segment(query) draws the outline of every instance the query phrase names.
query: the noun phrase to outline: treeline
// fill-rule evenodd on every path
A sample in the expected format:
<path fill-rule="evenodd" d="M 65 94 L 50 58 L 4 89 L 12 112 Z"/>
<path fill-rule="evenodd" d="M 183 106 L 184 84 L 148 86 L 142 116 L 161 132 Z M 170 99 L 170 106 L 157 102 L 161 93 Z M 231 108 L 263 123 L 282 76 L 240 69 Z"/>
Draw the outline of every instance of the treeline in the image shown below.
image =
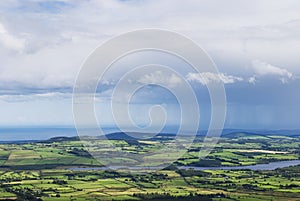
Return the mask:
<path fill-rule="evenodd" d="M 213 201 L 214 198 L 226 198 L 226 197 L 223 193 L 205 195 L 197 194 L 190 193 L 190 195 L 182 196 L 171 195 L 170 193 L 158 194 L 160 193 L 147 193 L 145 194 L 133 194 L 133 196 L 141 199 L 144 201 L 188 201 L 186 200 L 193 201 L 200 201 L 198 200 L 205 201 Z"/>
<path fill-rule="evenodd" d="M 83 149 L 73 148 L 72 150 L 67 153 L 69 153 L 77 156 L 80 157 L 93 158 L 90 153 L 82 148 Z"/>
<path fill-rule="evenodd" d="M 180 169 L 175 172 L 179 174 L 183 177 L 191 177 L 195 176 L 202 177 L 207 177 L 211 175 L 212 174 L 207 172 L 196 170 L 191 169 L 183 170 L 185 169 Z"/>
<path fill-rule="evenodd" d="M 44 201 L 40 198 L 43 196 L 45 196 L 45 194 L 41 191 L 33 191 L 32 189 L 28 188 L 12 188 L 6 187 L 3 189 L 7 192 L 15 194 L 17 197 L 16 201 Z"/>
<path fill-rule="evenodd" d="M 196 162 L 193 162 L 189 164 L 190 166 L 205 167 L 218 167 L 222 165 L 220 160 L 214 159 L 202 159 Z"/>

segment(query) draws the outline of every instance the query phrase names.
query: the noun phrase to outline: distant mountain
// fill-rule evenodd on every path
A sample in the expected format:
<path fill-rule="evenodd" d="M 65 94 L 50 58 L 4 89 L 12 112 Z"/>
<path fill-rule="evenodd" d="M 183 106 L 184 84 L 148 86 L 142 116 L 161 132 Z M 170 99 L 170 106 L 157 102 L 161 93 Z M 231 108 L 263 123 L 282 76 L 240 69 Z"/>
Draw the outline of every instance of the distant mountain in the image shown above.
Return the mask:
<path fill-rule="evenodd" d="M 258 137 L 265 138 L 267 137 L 266 134 L 260 134 L 248 132 L 231 132 L 233 133 L 223 134 L 222 137 L 229 138 L 241 138 Z"/>
<path fill-rule="evenodd" d="M 49 142 L 47 143 L 56 142 L 71 141 L 76 141 L 80 140 L 80 138 L 76 136 L 77 137 L 65 137 L 61 136 L 63 137 L 54 137 L 47 140 L 39 141 L 40 142 Z"/>
<path fill-rule="evenodd" d="M 138 133 L 130 133 L 130 135 L 125 134 L 127 133 L 121 132 L 117 132 L 115 133 L 111 133 L 104 136 L 99 136 L 98 139 L 102 139 L 117 140 L 136 140 L 136 138 L 135 137 L 131 137 L 134 136 L 138 137 L 137 134 Z"/>
<path fill-rule="evenodd" d="M 143 139 L 152 140 L 165 140 L 174 139 L 177 135 L 173 133 L 160 133 L 155 135 L 151 133 L 145 133 L 131 132 L 127 133 L 123 132 L 116 132 L 100 136 L 83 136 L 79 138 L 80 137 L 55 137 L 48 140 L 46 141 L 49 142 L 72 141 L 83 139 L 91 140 L 96 139 L 120 140 L 130 141 Z M 297 133 L 290 134 L 292 133 L 290 132 L 287 134 L 285 133 L 269 131 L 265 131 L 261 133 L 257 132 L 251 132 L 243 130 L 226 130 L 222 132 L 222 137 L 230 138 L 251 137 L 266 137 L 266 135 L 280 135 L 284 136 L 291 135 L 295 136 Z M 197 134 L 197 137 L 203 137 L 206 135 L 207 131 L 201 131 L 203 132 Z"/>
<path fill-rule="evenodd" d="M 300 131 L 299 129 L 291 130 L 286 129 L 276 130 L 272 130 L 254 129 L 224 129 L 222 132 L 222 136 L 233 133 L 243 133 L 257 135 L 273 135 L 290 136 L 300 136 Z"/>
<path fill-rule="evenodd" d="M 22 144 L 26 143 L 45 142 L 53 142 L 72 141 L 76 141 L 82 139 L 102 139 L 117 140 L 136 141 L 140 139 L 157 140 L 164 140 L 173 139 L 176 137 L 176 133 L 160 133 L 155 135 L 152 133 L 144 133 L 130 132 L 127 134 L 123 132 L 114 132 L 101 136 L 93 136 L 79 137 L 74 135 L 70 137 L 61 135 L 62 136 L 54 137 L 44 140 L 6 140 L 0 141 L 0 143 L 15 143 Z M 231 138 L 245 137 L 250 136 L 255 137 L 266 137 L 266 135 L 273 135 L 288 136 L 293 137 L 300 136 L 300 130 L 257 130 L 235 129 L 224 129 L 222 132 L 222 137 Z M 202 130 L 197 132 L 197 137 L 202 138 L 207 134 L 207 131 Z M 186 135 L 189 136 L 188 132 Z"/>
<path fill-rule="evenodd" d="M 132 132 L 126 133 L 122 132 L 119 132 L 115 133 L 111 133 L 104 136 L 99 136 L 98 139 L 104 138 L 102 139 L 117 140 L 140 140 L 144 139 L 151 140 L 161 140 L 172 139 L 177 136 L 175 135 L 177 134 L 167 133 L 159 133 L 155 135 L 156 134 L 150 133 L 142 133 Z"/>

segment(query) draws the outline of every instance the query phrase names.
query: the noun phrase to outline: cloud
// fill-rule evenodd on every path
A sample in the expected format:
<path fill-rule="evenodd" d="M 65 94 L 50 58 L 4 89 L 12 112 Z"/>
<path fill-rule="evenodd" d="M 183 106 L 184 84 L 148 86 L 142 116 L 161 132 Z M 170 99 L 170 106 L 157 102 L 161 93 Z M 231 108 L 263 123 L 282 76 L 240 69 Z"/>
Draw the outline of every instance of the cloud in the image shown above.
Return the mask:
<path fill-rule="evenodd" d="M 174 88 L 182 83 L 182 82 L 181 78 L 174 74 L 165 75 L 162 71 L 155 71 L 155 72 L 148 74 L 147 74 L 142 77 L 138 79 L 138 83 L 139 82 L 143 84 L 157 84 L 165 86 L 170 88 Z"/>
<path fill-rule="evenodd" d="M 248 81 L 249 83 L 253 84 L 257 83 L 255 82 L 257 81 L 255 76 L 253 76 L 249 78 Z"/>
<path fill-rule="evenodd" d="M 255 75 L 249 79 L 250 84 L 251 83 L 255 83 L 257 77 L 268 76 L 274 76 L 279 78 L 282 83 L 286 83 L 287 82 L 291 79 L 293 79 L 293 74 L 286 69 L 271 65 L 271 64 L 259 60 L 255 60 L 253 61 L 252 62 L 252 67 L 254 71 Z"/>
<path fill-rule="evenodd" d="M 203 73 L 188 73 L 188 75 L 186 77 L 188 81 L 193 81 L 201 83 L 202 85 L 206 85 L 212 82 L 222 82 L 225 84 L 232 84 L 236 82 L 240 82 L 244 80 L 242 77 L 232 76 L 234 75 L 228 75 L 221 73 L 217 74 L 209 72 L 205 72 Z"/>
<path fill-rule="evenodd" d="M 17 91 L 21 88 L 30 88 L 37 91 L 41 88 L 72 88 L 76 76 L 83 61 L 97 45 L 112 37 L 136 29 L 153 27 L 172 30 L 186 35 L 201 45 L 212 57 L 222 72 L 238 75 L 237 77 L 224 74 L 214 75 L 203 75 L 203 79 L 191 74 L 189 78 L 204 84 L 211 81 L 221 80 L 226 84 L 241 82 L 245 72 L 244 64 L 249 62 L 249 58 L 257 58 L 284 66 L 289 73 L 292 69 L 299 66 L 298 52 L 300 52 L 300 32 L 299 25 L 300 21 L 299 2 L 291 0 L 284 2 L 274 2 L 270 0 L 256 0 L 248 3 L 229 0 L 235 4 L 235 8 L 229 6 L 228 2 L 208 1 L 200 1 L 188 0 L 183 6 L 180 0 L 145 1 L 93 0 L 88 1 L 78 0 L 74 1 L 66 0 L 30 0 L 25 2 L 21 0 L 7 0 L 0 3 L 1 18 L 0 25 L 0 79 L 4 87 L 15 86 Z M 171 80 L 155 80 L 174 86 L 179 83 L 176 77 L 171 77 Z M 256 73 L 248 82 L 255 83 L 262 75 Z M 289 74 L 277 75 L 281 81 L 286 82 L 289 78 Z M 279 12 L 277 8 L 284 6 L 285 12 Z M 148 81 L 159 75 L 149 75 Z M 19 52 L 11 55 L 11 50 Z M 270 2 L 277 6 L 269 7 Z"/>
<path fill-rule="evenodd" d="M 300 42 L 300 1 L 296 0 L 277 1 L 269 0 L 238 1 L 234 0 L 223 1 L 213 0 L 188 0 L 183 3 L 179 0 L 144 1 L 136 0 L 125 1 L 117 0 L 73 0 L 6 0 L 0 2 L 0 96 L 2 113 L 0 116 L 2 124 L 8 123 L 19 124 L 16 120 L 17 116 L 25 117 L 27 123 L 45 122 L 57 124 L 64 122 L 68 119 L 72 123 L 71 104 L 67 99 L 71 92 L 74 81 L 82 63 L 92 50 L 105 41 L 124 32 L 145 28 L 161 28 L 184 34 L 202 46 L 209 54 L 223 74 L 189 74 L 186 78 L 202 84 L 218 81 L 228 84 L 245 82 L 253 84 L 268 76 L 276 77 L 284 83 L 300 74 L 299 62 Z M 295 128 L 299 125 L 297 108 L 299 81 L 298 79 L 288 85 L 281 85 L 282 89 L 269 85 L 265 82 L 258 86 L 246 88 L 237 86 L 227 89 L 228 101 L 243 105 L 235 109 L 236 113 L 233 117 L 234 121 L 245 121 L 242 127 L 257 123 L 263 127 L 262 110 L 267 106 L 273 106 L 275 101 L 281 106 L 270 109 L 272 118 L 280 118 L 273 125 L 284 122 L 294 122 Z M 163 98 L 173 98 L 171 94 L 167 96 L 165 91 L 156 93 L 159 89 L 153 89 L 153 99 L 149 98 L 148 91 L 141 91 L 137 101 L 142 103 Z M 176 77 L 162 78 L 155 74 L 141 78 L 142 82 L 158 82 L 175 86 L 180 84 Z M 105 82 L 96 97 L 101 100 L 110 96 L 115 83 Z M 247 68 L 247 64 L 252 62 L 250 58 L 256 58 L 262 61 L 268 61 L 272 67 L 265 63 L 263 69 Z M 292 100 L 291 107 L 287 107 L 284 103 Z M 255 109 L 257 105 L 262 105 L 263 109 Z M 281 112 L 276 113 L 277 108 L 283 109 Z M 250 115 L 256 111 L 256 116 Z M 251 103 L 254 107 L 246 105 Z M 183 75 L 188 74 L 185 70 Z"/>
<path fill-rule="evenodd" d="M 25 41 L 24 39 L 18 38 L 7 31 L 3 24 L 0 23 L 0 41 L 6 48 L 17 51 L 20 51 L 24 49 Z"/>
<path fill-rule="evenodd" d="M 17 94 L 7 95 L 9 94 L 0 95 L 0 101 L 3 101 L 11 103 L 14 102 L 25 102 L 29 101 L 46 100 L 50 101 L 52 100 L 63 99 L 69 99 L 73 96 L 69 93 L 51 92 L 47 92 L 49 93 L 45 93 L 27 94 Z"/>
<path fill-rule="evenodd" d="M 199 1 L 189 0 L 183 5 L 180 0 L 145 1 L 93 0 L 88 1 L 78 0 L 74 1 L 66 0 L 45 1 L 41 0 L 30 0 L 25 2 L 21 0 L 7 0 L 0 3 L 1 20 L 0 27 L 0 80 L 8 85 L 14 85 L 18 82 L 19 87 L 29 87 L 33 90 L 43 87 L 51 89 L 55 87 L 59 88 L 72 87 L 77 74 L 82 63 L 92 50 L 104 41 L 122 33 L 137 29 L 153 27 L 172 30 L 184 34 L 203 46 L 212 57 L 222 72 L 238 74 L 241 78 L 245 76 L 245 63 L 249 62 L 249 58 L 256 58 L 286 66 L 286 70 L 294 69 L 298 70 L 300 46 L 299 11 L 300 2 L 291 0 L 287 2 L 274 2 L 270 0 L 255 0 L 247 3 L 230 0 L 236 5 L 233 9 L 228 2 L 221 3 L 216 1 Z M 224 74 L 220 76 L 224 83 L 240 81 Z M 285 12 L 278 11 L 284 5 Z M 11 50 L 18 52 L 12 55 Z M 269 8 L 270 3 L 275 6 Z M 220 18 L 224 19 L 221 23 Z"/>

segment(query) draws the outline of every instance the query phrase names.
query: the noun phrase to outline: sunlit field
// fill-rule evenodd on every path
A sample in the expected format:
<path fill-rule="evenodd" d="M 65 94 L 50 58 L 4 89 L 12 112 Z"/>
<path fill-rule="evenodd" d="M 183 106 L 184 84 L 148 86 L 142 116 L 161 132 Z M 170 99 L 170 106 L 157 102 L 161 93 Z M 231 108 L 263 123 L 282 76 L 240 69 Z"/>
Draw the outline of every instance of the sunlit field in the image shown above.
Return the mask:
<path fill-rule="evenodd" d="M 0 157 L 1 165 L 0 175 L 1 183 L 1 190 L 0 195 L 1 199 L 54 200 L 194 200 L 281 200 L 285 199 L 294 200 L 300 200 L 300 166 L 281 168 L 273 170 L 227 169 L 222 168 L 238 167 L 282 161 L 297 161 L 299 157 L 299 150 L 300 140 L 299 136 L 264 135 L 240 133 L 232 133 L 221 138 L 214 150 L 205 159 L 199 159 L 198 155 L 200 150 L 202 137 L 197 137 L 194 143 L 186 153 L 169 167 L 155 172 L 142 174 L 121 170 L 115 171 L 109 170 L 87 152 L 87 147 L 101 148 L 100 144 L 106 144 L 105 140 L 101 139 L 97 140 L 91 144 L 80 141 L 76 138 L 56 138 L 46 141 L 19 144 L 13 143 L 0 145 L 1 153 Z M 124 139 L 112 140 L 113 144 L 122 149 L 138 155 L 157 148 L 169 142 L 161 137 L 161 141 L 154 139 L 135 141 Z M 160 155 L 151 157 L 169 157 L 168 152 L 164 156 Z M 133 164 L 135 159 L 114 159 L 117 160 L 130 160 Z M 196 170 L 198 166 L 204 170 Z"/>

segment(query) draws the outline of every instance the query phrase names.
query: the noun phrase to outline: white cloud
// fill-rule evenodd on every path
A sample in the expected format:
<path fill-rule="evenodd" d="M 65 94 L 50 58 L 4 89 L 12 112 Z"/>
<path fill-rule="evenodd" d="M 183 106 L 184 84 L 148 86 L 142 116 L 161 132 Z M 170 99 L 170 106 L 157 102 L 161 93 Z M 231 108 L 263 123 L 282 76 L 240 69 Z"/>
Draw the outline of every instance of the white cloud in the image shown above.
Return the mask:
<path fill-rule="evenodd" d="M 189 79 L 203 84 L 215 81 L 221 81 L 227 84 L 231 83 L 242 82 L 244 76 L 245 82 L 256 83 L 263 77 L 267 75 L 276 76 L 284 82 L 291 78 L 289 73 L 293 72 L 292 78 L 300 73 L 299 64 L 300 40 L 300 1 L 296 0 L 277 1 L 269 0 L 238 1 L 234 0 L 221 1 L 215 0 L 189 0 L 185 1 L 177 0 L 144 1 L 134 0 L 126 1 L 108 0 L 61 0 L 71 6 L 64 6 L 54 11 L 47 10 L 47 6 L 41 7 L 37 4 L 44 2 L 50 4 L 55 1 L 35 0 L 2 0 L 0 4 L 0 80 L 1 90 L 8 88 L 7 93 L 0 98 L 2 115 L 0 116 L 2 124 L 8 123 L 19 124 L 16 120 L 17 116 L 25 117 L 26 121 L 33 123 L 40 122 L 61 123 L 67 120 L 72 123 L 71 103 L 66 101 L 64 95 L 50 93 L 54 88 L 72 87 L 81 64 L 91 51 L 107 39 L 125 32 L 143 28 L 162 28 L 182 33 L 197 42 L 209 53 L 221 71 L 228 74 L 206 74 L 202 76 L 198 74 L 190 74 Z M 267 67 L 269 72 L 259 70 L 254 74 L 245 67 L 250 62 L 249 58 L 256 58 L 285 68 L 276 69 Z M 157 81 L 174 86 L 179 83 L 176 77 L 169 76 L 169 80 L 150 75 L 143 81 Z M 31 89 L 33 93 L 20 95 L 12 95 L 13 86 L 16 86 L 16 90 Z M 104 99 L 111 94 L 110 88 L 101 93 L 99 99 Z M 41 88 L 51 94 L 34 95 Z M 55 96 L 65 101 L 59 100 L 55 102 Z M 239 110 L 237 118 L 241 119 Z M 252 97 L 260 97 L 255 93 Z M 246 79 L 246 75 L 253 75 Z M 21 101 L 14 103 L 9 103 L 12 101 Z M 240 76 L 229 76 L 232 74 Z"/>
<path fill-rule="evenodd" d="M 222 82 L 225 84 L 232 84 L 236 82 L 240 82 L 244 80 L 242 77 L 239 77 L 231 75 L 227 75 L 222 73 L 217 73 L 219 74 L 209 72 L 205 72 L 203 73 L 189 73 L 186 77 L 188 81 L 193 81 L 201 83 L 202 85 L 206 85 L 212 82 Z"/>
<path fill-rule="evenodd" d="M 65 99 L 69 99 L 73 96 L 69 93 L 52 92 L 48 92 L 46 93 L 28 94 L 7 95 L 6 94 L 2 95 L 0 95 L 0 101 L 11 102 L 25 102 L 29 101 L 46 100 L 55 100 L 64 98 Z"/>
<path fill-rule="evenodd" d="M 159 84 L 168 87 L 173 88 L 181 84 L 182 82 L 181 78 L 174 74 L 165 74 L 161 71 L 155 71 L 155 72 L 148 74 L 145 75 L 139 79 L 138 78 L 138 82 L 145 84 Z"/>
<path fill-rule="evenodd" d="M 255 76 L 253 76 L 249 78 L 248 81 L 249 83 L 253 84 L 257 83 L 255 82 L 257 81 Z"/>
<path fill-rule="evenodd" d="M 275 76 L 279 78 L 282 83 L 286 83 L 289 80 L 293 78 L 293 74 L 286 69 L 271 65 L 271 64 L 261 61 L 257 60 L 253 60 L 255 61 L 252 61 L 252 65 L 255 75 L 255 76 L 249 79 L 250 84 L 251 83 L 255 82 L 256 78 L 254 77 L 267 76 Z"/>
<path fill-rule="evenodd" d="M 280 2 L 274 2 L 270 0 L 256 0 L 249 2 L 240 2 L 232 0 L 221 3 L 215 0 L 209 1 L 188 0 L 183 5 L 181 0 L 142 1 L 94 0 L 87 1 L 79 0 L 73 1 L 65 0 L 61 1 L 70 6 L 63 6 L 55 12 L 51 12 L 38 4 L 45 0 L 31 0 L 25 2 L 21 0 L 7 0 L 0 3 L 1 20 L 0 25 L 0 81 L 10 82 L 31 87 L 68 87 L 72 86 L 79 68 L 86 57 L 93 49 L 107 39 L 125 32 L 137 29 L 150 27 L 168 29 L 182 33 L 194 40 L 204 47 L 216 62 L 221 71 L 229 74 L 236 73 L 243 75 L 248 58 L 257 58 L 285 66 L 288 70 L 295 68 L 298 72 L 300 45 L 299 13 L 300 2 L 291 0 Z M 229 78 L 224 75 L 223 79 L 224 83 L 229 83 L 234 78 Z M 21 51 L 17 54 L 11 54 L 11 49 Z M 47 1 L 48 5 L 55 1 Z M 235 7 L 230 6 L 233 2 Z"/>
<path fill-rule="evenodd" d="M 18 38 L 7 31 L 5 27 L 0 22 L 0 42 L 7 48 L 13 50 L 20 51 L 24 49 L 25 41 L 24 39 Z"/>

